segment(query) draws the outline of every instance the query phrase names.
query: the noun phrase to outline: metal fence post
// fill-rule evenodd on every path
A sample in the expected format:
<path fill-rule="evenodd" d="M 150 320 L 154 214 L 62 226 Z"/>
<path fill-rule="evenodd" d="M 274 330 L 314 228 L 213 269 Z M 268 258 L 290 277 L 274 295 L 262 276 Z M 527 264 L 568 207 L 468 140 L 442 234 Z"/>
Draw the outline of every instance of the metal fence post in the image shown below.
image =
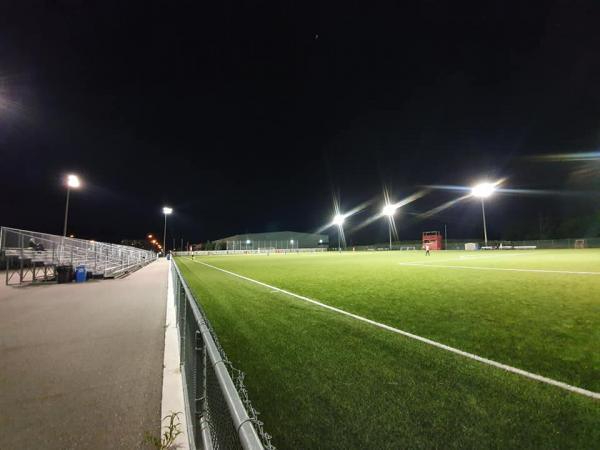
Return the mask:
<path fill-rule="evenodd" d="M 21 284 L 23 281 L 24 276 L 23 272 L 24 266 L 24 237 L 22 233 L 19 237 L 19 243 L 21 256 L 20 259 L 19 280 Z"/>
<path fill-rule="evenodd" d="M 185 342 L 186 334 L 184 330 L 186 330 L 187 310 L 187 303 L 185 300 L 185 295 L 183 295 L 181 304 L 182 308 L 182 312 L 179 326 L 182 331 L 180 334 L 180 354 L 184 356 L 185 346 Z M 178 279 L 179 283 L 179 288 L 178 290 L 181 296 L 181 280 Z"/>
<path fill-rule="evenodd" d="M 205 379 L 205 348 L 201 334 L 198 328 L 196 326 L 195 335 L 194 360 L 193 369 L 194 401 L 193 403 L 194 411 L 192 411 L 194 423 L 201 426 L 194 427 L 194 438 L 196 443 L 200 443 L 203 419 L 206 420 L 205 413 L 206 390 Z"/>
<path fill-rule="evenodd" d="M 202 400 L 200 422 L 200 432 L 202 437 L 202 441 L 204 445 L 204 450 L 212 450 L 213 447 L 210 432 L 210 425 L 208 417 L 208 412 L 207 369 L 207 350 L 204 344 L 201 333 L 197 332 L 200 336 L 202 347 L 202 384 L 201 382 L 202 390 L 201 392 Z"/>

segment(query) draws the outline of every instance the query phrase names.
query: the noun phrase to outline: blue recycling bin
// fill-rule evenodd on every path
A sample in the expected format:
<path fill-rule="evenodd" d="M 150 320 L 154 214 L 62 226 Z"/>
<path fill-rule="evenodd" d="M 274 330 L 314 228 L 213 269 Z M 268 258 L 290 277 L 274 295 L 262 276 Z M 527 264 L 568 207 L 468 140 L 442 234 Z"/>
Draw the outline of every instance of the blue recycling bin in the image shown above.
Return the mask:
<path fill-rule="evenodd" d="M 85 282 L 87 278 L 87 273 L 85 265 L 81 265 L 76 267 L 75 275 L 75 279 L 77 283 Z"/>

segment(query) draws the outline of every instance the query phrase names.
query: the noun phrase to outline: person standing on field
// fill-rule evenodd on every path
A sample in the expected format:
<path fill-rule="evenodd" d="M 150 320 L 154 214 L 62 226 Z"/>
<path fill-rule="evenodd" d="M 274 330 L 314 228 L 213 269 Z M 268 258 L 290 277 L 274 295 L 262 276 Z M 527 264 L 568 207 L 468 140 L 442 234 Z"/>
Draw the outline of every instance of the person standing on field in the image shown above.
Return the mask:
<path fill-rule="evenodd" d="M 427 256 L 431 255 L 430 254 L 430 249 L 429 244 L 425 244 L 426 257 Z"/>

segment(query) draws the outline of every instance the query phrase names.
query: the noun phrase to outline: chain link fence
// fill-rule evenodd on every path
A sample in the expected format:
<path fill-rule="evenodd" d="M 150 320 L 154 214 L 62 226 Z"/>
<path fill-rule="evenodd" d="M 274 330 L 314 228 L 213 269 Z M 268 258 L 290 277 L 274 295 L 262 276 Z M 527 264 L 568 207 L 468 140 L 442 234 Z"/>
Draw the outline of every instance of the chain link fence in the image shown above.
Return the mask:
<path fill-rule="evenodd" d="M 271 442 L 271 436 L 264 431 L 263 424 L 258 418 L 259 414 L 253 407 L 244 384 L 244 374 L 232 366 L 218 340 L 202 308 L 187 285 L 176 264 L 173 259 L 171 267 L 180 344 L 180 357 L 190 439 L 195 448 L 208 450 L 212 449 L 275 450 Z"/>
<path fill-rule="evenodd" d="M 501 243 L 504 248 L 513 247 L 535 247 L 539 249 L 563 249 L 586 248 L 600 248 L 600 238 L 567 238 L 563 239 L 527 240 L 488 240 L 488 246 L 499 248 Z M 445 249 L 450 250 L 465 250 L 465 244 L 470 243 L 478 243 L 480 247 L 484 245 L 481 239 L 448 239 L 445 243 Z M 418 240 L 411 240 L 409 241 L 399 241 L 393 242 L 392 250 L 421 250 L 422 246 L 422 241 Z M 377 243 L 379 244 L 349 246 L 344 250 L 369 251 L 385 251 L 389 250 L 389 243 Z M 338 249 L 331 249 L 336 251 Z"/>

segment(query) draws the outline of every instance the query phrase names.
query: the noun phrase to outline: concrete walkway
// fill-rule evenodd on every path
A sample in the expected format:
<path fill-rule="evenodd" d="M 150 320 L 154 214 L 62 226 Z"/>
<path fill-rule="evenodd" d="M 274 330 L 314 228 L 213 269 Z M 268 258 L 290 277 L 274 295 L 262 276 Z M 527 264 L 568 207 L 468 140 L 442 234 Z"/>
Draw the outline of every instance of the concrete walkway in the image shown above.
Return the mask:
<path fill-rule="evenodd" d="M 158 433 L 160 426 L 161 400 L 168 264 L 166 260 L 159 260 L 121 280 L 93 281 L 81 284 L 16 287 L 0 286 L 0 449 L 140 449 L 151 448 L 142 441 L 146 432 Z"/>

